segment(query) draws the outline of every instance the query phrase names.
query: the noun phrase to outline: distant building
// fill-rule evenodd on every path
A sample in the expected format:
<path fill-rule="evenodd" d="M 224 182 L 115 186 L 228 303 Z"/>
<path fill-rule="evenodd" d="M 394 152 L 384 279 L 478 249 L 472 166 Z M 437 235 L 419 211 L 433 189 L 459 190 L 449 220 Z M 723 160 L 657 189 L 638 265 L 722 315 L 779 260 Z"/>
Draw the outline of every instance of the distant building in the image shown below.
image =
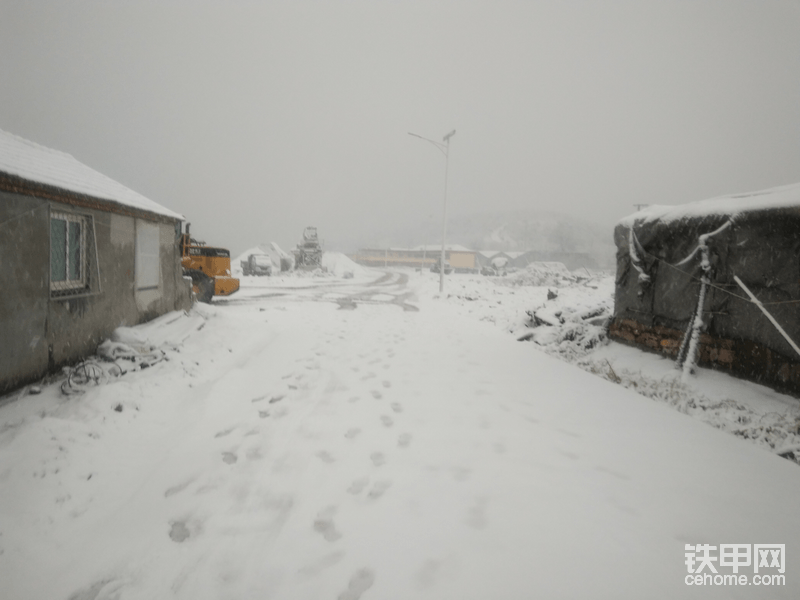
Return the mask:
<path fill-rule="evenodd" d="M 411 248 L 372 248 L 360 249 L 354 254 L 348 255 L 354 262 L 366 266 L 378 267 L 399 266 L 418 268 L 429 268 L 435 265 L 441 254 L 441 245 L 430 245 Z M 445 253 L 446 259 L 456 272 L 475 272 L 479 269 L 477 257 L 477 253 L 462 246 L 454 244 L 445 246 Z"/>
<path fill-rule="evenodd" d="M 50 149 L 0 130 L 0 283 L 0 394 L 90 354 L 116 327 L 141 323 L 173 310 L 191 307 L 191 283 L 183 278 L 177 241 L 183 217 L 87 167 L 67 154 Z"/>
<path fill-rule="evenodd" d="M 543 251 L 511 251 L 485 250 L 477 253 L 479 265 L 485 267 L 516 269 L 522 269 L 533 263 L 552 262 L 563 263 L 570 271 L 584 267 L 588 269 L 598 269 L 598 263 L 589 253 L 573 252 Z"/>

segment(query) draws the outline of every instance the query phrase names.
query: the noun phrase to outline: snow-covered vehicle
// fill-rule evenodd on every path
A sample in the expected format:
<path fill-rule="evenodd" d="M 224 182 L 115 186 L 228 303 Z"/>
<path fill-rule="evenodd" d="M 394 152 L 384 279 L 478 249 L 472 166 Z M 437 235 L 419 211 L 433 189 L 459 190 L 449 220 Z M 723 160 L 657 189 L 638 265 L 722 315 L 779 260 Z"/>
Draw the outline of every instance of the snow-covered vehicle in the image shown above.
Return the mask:
<path fill-rule="evenodd" d="M 240 261 L 241 268 L 244 276 L 248 276 L 252 275 L 259 276 L 268 276 L 272 275 L 273 265 L 272 259 L 267 254 L 251 254 L 244 260 Z"/>

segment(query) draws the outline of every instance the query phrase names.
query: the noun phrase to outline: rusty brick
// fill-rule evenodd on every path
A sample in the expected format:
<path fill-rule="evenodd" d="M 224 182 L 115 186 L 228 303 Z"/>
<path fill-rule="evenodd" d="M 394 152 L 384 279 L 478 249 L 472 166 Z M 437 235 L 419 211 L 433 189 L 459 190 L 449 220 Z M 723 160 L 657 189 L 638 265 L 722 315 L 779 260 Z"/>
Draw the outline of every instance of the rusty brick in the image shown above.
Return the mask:
<path fill-rule="evenodd" d="M 651 333 L 642 333 L 638 338 L 639 341 L 649 347 L 655 349 L 659 348 L 659 340 L 657 336 Z"/>
<path fill-rule="evenodd" d="M 735 357 L 734 353 L 731 349 L 725 348 L 720 348 L 717 355 L 717 360 L 721 363 L 723 363 L 730 366 L 733 362 Z"/>

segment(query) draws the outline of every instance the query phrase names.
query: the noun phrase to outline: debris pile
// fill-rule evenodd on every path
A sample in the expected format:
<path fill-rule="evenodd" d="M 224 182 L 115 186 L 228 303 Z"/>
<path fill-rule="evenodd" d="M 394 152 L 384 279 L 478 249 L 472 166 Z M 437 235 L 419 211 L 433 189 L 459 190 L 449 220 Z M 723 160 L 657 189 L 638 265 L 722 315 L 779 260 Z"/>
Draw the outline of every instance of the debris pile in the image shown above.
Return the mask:
<path fill-rule="evenodd" d="M 563 263 L 557 262 L 533 262 L 523 269 L 513 272 L 509 272 L 508 276 L 502 280 L 498 280 L 498 283 L 511 286 L 534 286 L 563 287 L 576 283 L 577 277 L 569 271 Z"/>
<path fill-rule="evenodd" d="M 82 394 L 90 387 L 101 385 L 113 377 L 119 377 L 130 371 L 142 370 L 167 359 L 165 352 L 150 343 L 136 329 L 121 327 L 113 331 L 110 338 L 98 345 L 97 356 L 88 358 L 71 367 L 63 367 L 65 378 L 61 385 L 62 392 L 67 395 Z"/>
<path fill-rule="evenodd" d="M 543 347 L 546 352 L 559 355 L 570 360 L 574 360 L 583 356 L 593 349 L 607 342 L 607 328 L 614 309 L 609 299 L 601 299 L 589 304 L 570 305 L 559 301 L 557 294 L 548 293 L 548 301 L 537 309 L 526 311 L 528 318 L 526 326 L 532 330 L 517 338 L 521 341 L 531 341 Z"/>

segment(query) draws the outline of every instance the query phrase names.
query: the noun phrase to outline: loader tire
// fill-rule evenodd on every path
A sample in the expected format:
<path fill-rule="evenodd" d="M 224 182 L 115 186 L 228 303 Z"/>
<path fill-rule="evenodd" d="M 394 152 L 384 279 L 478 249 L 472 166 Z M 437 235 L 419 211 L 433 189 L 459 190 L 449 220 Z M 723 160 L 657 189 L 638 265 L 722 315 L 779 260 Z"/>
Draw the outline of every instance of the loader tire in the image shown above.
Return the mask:
<path fill-rule="evenodd" d="M 193 290 L 195 293 L 198 301 L 205 303 L 210 303 L 215 291 L 215 284 L 214 279 L 203 273 L 202 271 L 193 269 L 187 270 L 185 274 L 192 279 L 193 286 Z"/>

